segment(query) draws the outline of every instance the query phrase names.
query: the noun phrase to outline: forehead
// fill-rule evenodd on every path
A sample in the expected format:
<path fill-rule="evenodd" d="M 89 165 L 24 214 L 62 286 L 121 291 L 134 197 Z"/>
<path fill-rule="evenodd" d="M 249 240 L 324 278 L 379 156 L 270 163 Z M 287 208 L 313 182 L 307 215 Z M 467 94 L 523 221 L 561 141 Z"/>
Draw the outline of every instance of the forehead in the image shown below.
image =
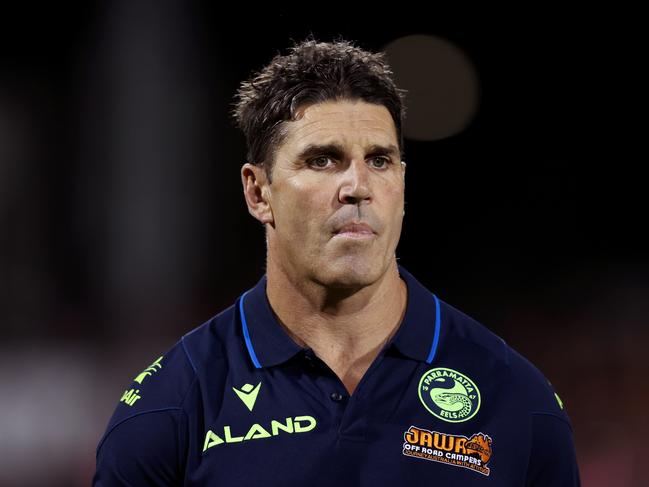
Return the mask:
<path fill-rule="evenodd" d="M 386 106 L 360 101 L 329 101 L 300 107 L 297 111 L 297 120 L 286 123 L 285 139 L 279 150 L 299 151 L 312 143 L 335 143 L 345 146 L 350 146 L 356 144 L 367 146 L 379 144 L 397 146 L 396 128 L 391 115 Z"/>

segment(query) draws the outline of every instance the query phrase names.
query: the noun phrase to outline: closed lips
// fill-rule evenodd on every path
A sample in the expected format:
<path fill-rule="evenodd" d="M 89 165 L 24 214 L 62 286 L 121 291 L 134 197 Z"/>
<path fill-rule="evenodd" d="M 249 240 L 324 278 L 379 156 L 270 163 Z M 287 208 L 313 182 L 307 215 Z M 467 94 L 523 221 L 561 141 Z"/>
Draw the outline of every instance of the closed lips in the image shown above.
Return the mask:
<path fill-rule="evenodd" d="M 342 227 L 336 231 L 337 234 L 344 233 L 365 233 L 370 234 L 374 233 L 372 229 L 368 225 L 361 223 L 350 223 L 352 224 L 347 224 Z"/>

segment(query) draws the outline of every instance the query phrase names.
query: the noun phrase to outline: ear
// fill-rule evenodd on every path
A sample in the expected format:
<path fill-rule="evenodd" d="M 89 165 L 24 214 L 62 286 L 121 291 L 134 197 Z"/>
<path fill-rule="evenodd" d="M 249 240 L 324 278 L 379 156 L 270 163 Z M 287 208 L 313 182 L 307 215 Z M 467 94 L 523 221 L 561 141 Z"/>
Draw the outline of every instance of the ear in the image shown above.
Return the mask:
<path fill-rule="evenodd" d="M 241 173 L 241 177 L 244 195 L 248 209 L 250 214 L 264 225 L 267 223 L 274 224 L 274 220 L 272 210 L 268 196 L 270 192 L 268 179 L 264 167 L 259 166 L 247 163 L 242 166 Z"/>

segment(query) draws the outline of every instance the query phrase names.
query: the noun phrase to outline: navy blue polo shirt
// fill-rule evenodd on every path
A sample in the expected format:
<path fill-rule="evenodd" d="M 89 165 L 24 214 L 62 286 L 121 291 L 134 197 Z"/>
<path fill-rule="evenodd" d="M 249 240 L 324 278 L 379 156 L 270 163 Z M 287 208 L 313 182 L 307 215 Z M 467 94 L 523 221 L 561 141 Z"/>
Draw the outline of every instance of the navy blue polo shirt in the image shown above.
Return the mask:
<path fill-rule="evenodd" d="M 122 396 L 97 449 L 96 486 L 130 485 L 249 486 L 413 485 L 576 486 L 579 480 L 570 420 L 550 383 L 535 367 L 484 326 L 433 295 L 400 265 L 399 273 L 407 284 L 407 307 L 403 321 L 393 338 L 384 346 L 350 396 L 339 378 L 311 349 L 297 345 L 277 321 L 266 297 L 266 276 L 228 308 L 188 334 L 134 378 Z"/>

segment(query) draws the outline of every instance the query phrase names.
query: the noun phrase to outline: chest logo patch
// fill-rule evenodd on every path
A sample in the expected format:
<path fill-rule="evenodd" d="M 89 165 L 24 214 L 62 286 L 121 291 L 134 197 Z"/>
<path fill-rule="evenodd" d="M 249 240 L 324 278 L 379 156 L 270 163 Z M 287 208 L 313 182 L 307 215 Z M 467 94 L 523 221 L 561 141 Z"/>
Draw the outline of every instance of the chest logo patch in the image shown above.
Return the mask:
<path fill-rule="evenodd" d="M 254 407 L 260 389 L 261 383 L 260 381 L 256 386 L 247 383 L 239 389 L 233 388 L 234 391 L 250 411 L 252 411 Z"/>
<path fill-rule="evenodd" d="M 470 437 L 448 434 L 419 428 L 415 426 L 411 426 L 404 434 L 403 455 L 438 462 L 469 469 L 486 476 L 490 475 L 490 468 L 487 466 L 492 456 L 492 439 L 487 435 L 483 433 L 474 434 Z"/>
<path fill-rule="evenodd" d="M 449 368 L 438 367 L 429 370 L 421 377 L 418 387 L 418 395 L 423 406 L 435 417 L 446 422 L 457 423 L 466 421 L 475 416 L 481 406 L 481 397 L 480 392 L 476 384 L 464 374 Z"/>

